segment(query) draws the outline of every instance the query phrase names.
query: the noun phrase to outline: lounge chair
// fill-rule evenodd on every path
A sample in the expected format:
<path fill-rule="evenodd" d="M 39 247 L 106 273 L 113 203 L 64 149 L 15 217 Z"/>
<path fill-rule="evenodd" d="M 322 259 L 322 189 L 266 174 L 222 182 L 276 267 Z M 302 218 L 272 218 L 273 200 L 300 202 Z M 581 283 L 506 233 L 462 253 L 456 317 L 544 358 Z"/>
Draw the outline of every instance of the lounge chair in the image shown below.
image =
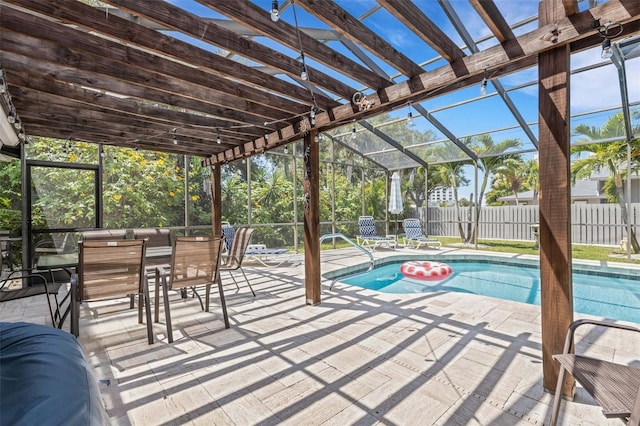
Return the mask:
<path fill-rule="evenodd" d="M 170 266 L 158 266 L 156 270 L 155 309 L 155 322 L 159 322 L 159 287 L 162 286 L 163 299 L 166 322 L 168 343 L 173 342 L 173 337 L 168 290 L 180 290 L 184 297 L 189 287 L 199 299 L 202 310 L 209 313 L 209 305 L 211 285 L 217 281 L 220 296 L 225 328 L 230 328 L 223 290 L 219 274 L 219 269 L 223 240 L 222 236 L 187 236 L 185 237 L 177 237 L 174 242 Z M 196 286 L 205 285 L 205 303 L 203 304 L 200 296 L 196 291 Z"/>
<path fill-rule="evenodd" d="M 441 246 L 441 242 L 434 238 L 427 237 L 423 234 L 422 225 L 419 219 L 412 218 L 414 219 L 404 219 L 403 226 L 405 233 L 404 241 L 406 246 L 415 248 L 419 248 L 424 245 L 429 248 L 439 249 Z"/>
<path fill-rule="evenodd" d="M 71 333 L 77 337 L 79 333 L 79 321 L 80 305 L 83 301 L 117 299 L 134 294 L 139 296 L 138 307 L 138 323 L 143 323 L 142 310 L 144 305 L 146 314 L 148 339 L 149 344 L 153 344 L 149 291 L 144 267 L 146 244 L 146 240 L 101 240 L 93 241 L 89 240 L 79 242 L 79 250 L 78 273 L 73 275 L 71 279 Z"/>
<path fill-rule="evenodd" d="M 233 232 L 232 243 L 225 258 L 225 262 L 220 267 L 220 271 L 227 271 L 236 285 L 237 288 L 240 289 L 238 283 L 233 275 L 232 271 L 240 270 L 254 297 L 255 293 L 246 275 L 241 266 L 254 229 L 242 227 L 236 231 L 232 229 Z"/>
<path fill-rule="evenodd" d="M 356 238 L 359 245 L 374 250 L 378 247 L 385 246 L 391 249 L 395 249 L 396 245 L 396 240 L 392 237 L 382 237 L 377 235 L 374 217 L 370 216 L 359 216 L 358 222 L 360 233 Z"/>
<path fill-rule="evenodd" d="M 571 324 L 566 338 L 563 353 L 553 356 L 560 364 L 550 424 L 555 426 L 557 422 L 561 396 L 564 383 L 565 371 L 569 371 L 580 385 L 591 395 L 602 408 L 605 417 L 627 419 L 627 425 L 640 425 L 640 368 L 571 353 L 575 351 L 574 336 L 578 327 L 588 324 L 603 327 L 636 332 L 640 333 L 640 329 L 626 325 L 596 320 L 576 320 Z"/>
<path fill-rule="evenodd" d="M 275 259 L 273 258 L 286 253 L 290 250 L 286 248 L 269 248 L 264 244 L 248 244 L 243 255 L 266 266 L 277 266 L 285 262 L 287 259 Z M 227 222 L 223 222 L 222 227 L 222 233 L 225 238 L 225 247 L 228 254 L 231 251 L 236 231 L 234 227 Z"/>

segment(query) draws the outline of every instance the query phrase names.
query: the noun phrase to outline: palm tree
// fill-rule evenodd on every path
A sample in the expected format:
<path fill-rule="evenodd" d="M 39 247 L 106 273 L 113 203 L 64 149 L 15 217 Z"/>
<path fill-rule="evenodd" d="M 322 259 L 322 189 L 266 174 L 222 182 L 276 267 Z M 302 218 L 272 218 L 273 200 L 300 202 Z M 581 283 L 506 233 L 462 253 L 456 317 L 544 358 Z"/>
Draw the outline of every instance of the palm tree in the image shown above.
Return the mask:
<path fill-rule="evenodd" d="M 571 149 L 572 155 L 578 156 L 587 155 L 583 158 L 579 158 L 572 163 L 571 168 L 572 180 L 589 177 L 595 172 L 607 170 L 609 177 L 604 187 L 608 194 L 611 201 L 618 201 L 621 211 L 621 218 L 624 224 L 628 224 L 627 198 L 630 194 L 625 193 L 625 181 L 627 177 L 627 143 L 624 134 L 624 119 L 621 112 L 610 117 L 608 121 L 600 128 L 582 124 L 574 127 L 574 135 L 584 136 Z M 629 160 L 632 173 L 637 174 L 639 167 L 637 159 L 640 154 L 640 139 L 633 139 L 631 143 L 631 156 Z M 628 239 L 635 253 L 640 253 L 640 247 L 637 240 L 635 231 L 632 226 Z M 591 143 L 579 144 L 585 142 L 617 138 L 621 139 L 607 143 Z M 632 133 L 636 134 L 640 132 L 640 126 L 635 126 Z"/>
<path fill-rule="evenodd" d="M 468 185 L 468 181 L 464 175 L 464 167 L 468 165 L 468 162 L 464 161 L 459 161 L 457 162 L 444 163 L 437 165 L 441 180 L 446 187 L 452 188 L 454 203 L 456 210 L 456 219 L 460 236 L 463 241 L 466 241 L 464 229 L 462 223 L 462 219 L 459 200 L 458 187 Z"/>
<path fill-rule="evenodd" d="M 509 189 L 511 193 L 515 196 L 516 205 L 519 205 L 518 193 L 521 193 L 522 188 L 526 186 L 528 176 L 527 175 L 528 166 L 521 158 L 517 157 L 518 158 L 509 158 L 505 160 L 504 164 L 496 168 L 494 172 L 497 176 Z"/>
<path fill-rule="evenodd" d="M 518 148 L 522 145 L 519 139 L 506 139 L 496 144 L 489 134 L 483 134 L 473 138 L 472 142 L 473 148 L 479 157 L 478 162 L 478 168 L 483 171 L 483 178 L 480 189 L 480 192 L 477 198 L 477 205 L 475 218 L 471 234 L 470 241 L 476 242 L 477 238 L 477 231 L 479 224 L 480 214 L 485 191 L 491 175 L 510 158 L 516 158 L 518 155 L 510 154 L 504 154 L 510 150 Z"/>

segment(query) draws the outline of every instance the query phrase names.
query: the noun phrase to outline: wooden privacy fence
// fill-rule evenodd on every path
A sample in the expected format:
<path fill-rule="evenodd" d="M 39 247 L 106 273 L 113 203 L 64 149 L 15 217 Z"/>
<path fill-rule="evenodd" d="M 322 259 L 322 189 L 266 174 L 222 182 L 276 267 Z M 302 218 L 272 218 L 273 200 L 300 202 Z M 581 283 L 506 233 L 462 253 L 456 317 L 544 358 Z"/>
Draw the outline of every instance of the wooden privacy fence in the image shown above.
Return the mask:
<path fill-rule="evenodd" d="M 622 219 L 620 206 L 616 204 L 572 204 L 571 209 L 571 224 L 572 242 L 580 244 L 592 244 L 618 246 L 621 240 L 626 237 L 627 231 Z M 539 214 L 537 205 L 482 207 L 480 218 L 479 233 L 479 239 L 528 240 L 535 241 L 532 225 L 539 224 Z M 417 209 L 416 216 L 429 225 L 427 228 L 429 235 L 455 237 L 459 237 L 456 207 L 428 207 L 428 217 L 426 208 Z M 475 210 L 468 207 L 460 207 L 460 216 L 466 235 L 475 215 Z M 629 219 L 636 232 L 640 223 L 640 204 L 630 204 Z"/>

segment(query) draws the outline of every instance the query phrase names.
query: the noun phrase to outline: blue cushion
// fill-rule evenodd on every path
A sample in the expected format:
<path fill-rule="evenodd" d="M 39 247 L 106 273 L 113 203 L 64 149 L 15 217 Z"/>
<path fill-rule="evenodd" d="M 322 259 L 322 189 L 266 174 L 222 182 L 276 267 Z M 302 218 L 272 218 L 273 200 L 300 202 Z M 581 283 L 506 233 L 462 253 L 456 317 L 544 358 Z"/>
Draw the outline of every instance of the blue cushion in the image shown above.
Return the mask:
<path fill-rule="evenodd" d="M 109 420 L 101 400 L 100 392 L 91 367 L 87 361 L 81 347 L 74 336 L 59 329 L 37 324 L 0 322 L 0 425 L 96 425 L 109 424 Z"/>

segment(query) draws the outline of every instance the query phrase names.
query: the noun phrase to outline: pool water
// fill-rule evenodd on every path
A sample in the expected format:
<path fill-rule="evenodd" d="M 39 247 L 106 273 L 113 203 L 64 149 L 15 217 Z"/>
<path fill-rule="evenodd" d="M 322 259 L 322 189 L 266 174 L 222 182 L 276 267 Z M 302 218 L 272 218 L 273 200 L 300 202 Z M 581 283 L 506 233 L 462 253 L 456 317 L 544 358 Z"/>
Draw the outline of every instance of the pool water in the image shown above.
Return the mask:
<path fill-rule="evenodd" d="M 468 261 L 462 262 L 448 262 L 453 269 L 453 275 L 441 281 L 425 281 L 404 277 L 400 272 L 400 263 L 389 264 L 375 268 L 370 272 L 339 280 L 340 282 L 386 293 L 403 294 L 447 291 L 470 293 L 531 304 L 540 305 L 540 287 L 539 268 L 533 267 Z M 603 317 L 640 323 L 640 281 L 634 279 L 578 273 L 574 271 L 573 277 L 574 293 L 574 311 Z"/>

